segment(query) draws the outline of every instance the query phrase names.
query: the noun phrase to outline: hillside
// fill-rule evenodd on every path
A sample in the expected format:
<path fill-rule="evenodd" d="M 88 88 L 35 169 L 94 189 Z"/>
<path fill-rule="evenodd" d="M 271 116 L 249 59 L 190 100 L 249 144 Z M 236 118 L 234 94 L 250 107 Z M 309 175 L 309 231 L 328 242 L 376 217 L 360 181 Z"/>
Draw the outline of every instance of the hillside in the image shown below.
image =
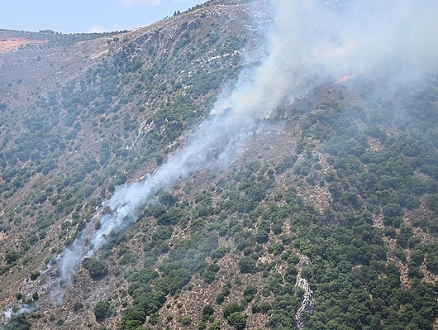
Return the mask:
<path fill-rule="evenodd" d="M 337 70 L 326 79 L 311 75 L 298 79 L 285 69 L 288 87 L 298 85 L 295 95 L 279 96 L 271 112 L 265 111 L 271 101 L 254 86 L 247 98 L 235 97 L 233 105 L 263 100 L 261 110 L 250 117 L 228 105 L 225 90 L 244 90 L 251 76 L 270 51 L 264 28 L 280 20 L 272 16 L 270 2 L 212 1 L 140 29 L 103 34 L 62 35 L 52 31 L 30 32 L 0 30 L 0 170 L 0 301 L 2 329 L 437 329 L 438 229 L 438 77 L 432 68 L 420 78 L 392 79 L 395 64 L 386 62 L 384 67 L 356 66 L 350 71 Z M 275 100 L 275 88 L 265 88 Z M 289 57 L 296 61 L 300 50 Z"/>

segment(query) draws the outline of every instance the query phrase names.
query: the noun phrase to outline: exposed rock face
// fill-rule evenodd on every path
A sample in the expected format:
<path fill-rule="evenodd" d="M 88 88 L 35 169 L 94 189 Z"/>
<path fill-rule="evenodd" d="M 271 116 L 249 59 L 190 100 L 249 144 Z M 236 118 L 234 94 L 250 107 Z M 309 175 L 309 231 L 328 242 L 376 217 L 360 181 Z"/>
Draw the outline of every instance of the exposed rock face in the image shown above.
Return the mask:
<path fill-rule="evenodd" d="M 199 19 L 195 19 L 197 20 L 194 20 L 188 23 L 188 29 L 193 30 L 195 30 L 201 27 L 202 25 L 202 21 Z"/>
<path fill-rule="evenodd" d="M 308 319 L 308 316 L 312 314 L 314 306 L 315 298 L 314 293 L 309 284 L 307 280 L 301 275 L 303 267 L 311 265 L 311 261 L 308 257 L 304 255 L 300 255 L 300 262 L 298 266 L 299 272 L 297 276 L 297 280 L 295 286 L 304 290 L 303 299 L 299 308 L 295 316 L 295 321 L 296 319 L 298 329 L 304 329 L 306 323 Z"/>

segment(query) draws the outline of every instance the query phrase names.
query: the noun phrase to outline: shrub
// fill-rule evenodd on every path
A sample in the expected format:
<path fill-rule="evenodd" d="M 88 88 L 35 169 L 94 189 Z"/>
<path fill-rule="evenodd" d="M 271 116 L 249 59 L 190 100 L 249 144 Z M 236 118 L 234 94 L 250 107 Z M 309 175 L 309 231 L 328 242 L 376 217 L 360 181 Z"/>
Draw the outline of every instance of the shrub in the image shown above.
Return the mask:
<path fill-rule="evenodd" d="M 161 204 L 168 206 L 173 206 L 177 201 L 177 197 L 168 192 L 165 192 L 161 195 L 160 195 L 158 199 Z"/>
<path fill-rule="evenodd" d="M 223 293 L 219 293 L 216 298 L 216 303 L 218 304 L 222 304 L 224 302 L 225 298 L 224 294 Z"/>
<path fill-rule="evenodd" d="M 20 314 L 18 315 L 14 315 L 12 316 L 7 324 L 3 325 L 1 329 L 6 330 L 29 330 L 31 329 L 31 325 L 26 319 L 26 318 L 24 314 Z"/>
<path fill-rule="evenodd" d="M 159 318 L 159 314 L 157 313 L 153 313 L 150 315 L 149 322 L 150 323 L 153 325 L 156 325 L 158 322 Z"/>
<path fill-rule="evenodd" d="M 101 279 L 107 275 L 108 271 L 105 264 L 102 262 L 94 258 L 85 258 L 82 263 L 83 267 L 88 271 L 91 278 L 95 280 L 97 280 Z"/>
<path fill-rule="evenodd" d="M 204 306 L 202 311 L 202 315 L 206 315 L 210 316 L 211 315 L 214 313 L 214 310 L 212 306 L 211 305 L 207 305 L 205 306 Z"/>
<path fill-rule="evenodd" d="M 214 321 L 216 322 L 212 323 L 208 329 L 209 330 L 220 330 L 220 322 L 218 321 Z"/>
<path fill-rule="evenodd" d="M 238 330 L 244 329 L 246 325 L 246 317 L 239 312 L 232 312 L 227 318 L 228 323 Z"/>
<path fill-rule="evenodd" d="M 250 257 L 242 257 L 244 258 L 240 259 L 238 263 L 239 267 L 241 273 L 255 273 L 257 270 L 256 266 L 256 262 L 254 258 Z"/>
<path fill-rule="evenodd" d="M 39 277 L 40 273 L 39 271 L 34 271 L 36 272 L 32 272 L 30 275 L 30 279 L 33 280 L 37 279 Z"/>
<path fill-rule="evenodd" d="M 94 314 L 96 318 L 97 321 L 100 322 L 104 320 L 110 313 L 110 305 L 108 301 L 101 301 L 97 303 L 94 309 Z"/>
<path fill-rule="evenodd" d="M 77 312 L 81 310 L 84 306 L 81 302 L 77 302 L 75 303 L 73 308 L 75 312 Z"/>
<path fill-rule="evenodd" d="M 191 325 L 192 321 L 190 317 L 191 316 L 184 316 L 183 318 L 182 316 L 181 323 L 183 326 L 187 326 Z"/>
<path fill-rule="evenodd" d="M 219 247 L 211 252 L 211 258 L 214 259 L 219 259 L 225 256 L 226 253 L 229 252 L 229 248 L 228 248 L 224 246 L 219 246 Z"/>
<path fill-rule="evenodd" d="M 253 285 L 249 285 L 244 289 L 243 294 L 244 298 L 246 302 L 248 302 L 252 301 L 257 293 L 257 288 Z"/>
<path fill-rule="evenodd" d="M 7 250 L 5 254 L 5 260 L 7 264 L 11 264 L 18 260 L 20 257 L 20 255 L 18 251 L 11 250 Z"/>
<path fill-rule="evenodd" d="M 223 310 L 223 314 L 224 318 L 228 318 L 231 314 L 235 312 L 239 312 L 241 311 L 241 307 L 238 303 L 234 302 L 232 302 L 225 306 L 225 307 Z"/>
<path fill-rule="evenodd" d="M 220 267 L 216 264 L 209 264 L 201 275 L 205 282 L 209 284 L 213 282 L 215 279 L 215 275 L 220 269 Z"/>

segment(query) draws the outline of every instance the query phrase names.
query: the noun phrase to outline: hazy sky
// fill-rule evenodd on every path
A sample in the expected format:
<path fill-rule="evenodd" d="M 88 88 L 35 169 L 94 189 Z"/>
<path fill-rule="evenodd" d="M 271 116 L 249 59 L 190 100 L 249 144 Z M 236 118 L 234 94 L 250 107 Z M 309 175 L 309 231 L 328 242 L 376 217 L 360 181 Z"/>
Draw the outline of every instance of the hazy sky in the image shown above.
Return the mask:
<path fill-rule="evenodd" d="M 101 32 L 108 31 L 129 30 L 137 27 L 146 26 L 167 16 L 172 16 L 176 10 L 184 11 L 196 5 L 205 2 L 202 0 L 0 0 L 0 29 L 7 29 L 33 31 L 48 29 L 64 33 L 87 32 Z"/>

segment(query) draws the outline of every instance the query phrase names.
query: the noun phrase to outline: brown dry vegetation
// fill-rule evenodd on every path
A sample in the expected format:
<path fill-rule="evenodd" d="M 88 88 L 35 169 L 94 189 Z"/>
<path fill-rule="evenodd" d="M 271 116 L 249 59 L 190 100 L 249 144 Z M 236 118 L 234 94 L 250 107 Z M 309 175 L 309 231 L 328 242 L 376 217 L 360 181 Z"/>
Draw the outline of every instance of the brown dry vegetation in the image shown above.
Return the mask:
<path fill-rule="evenodd" d="M 36 39 L 16 38 L 1 38 L 0 41 L 0 53 L 5 53 L 12 52 L 16 51 L 21 47 L 29 45 L 45 45 L 49 42 L 48 41 L 47 39 Z"/>

